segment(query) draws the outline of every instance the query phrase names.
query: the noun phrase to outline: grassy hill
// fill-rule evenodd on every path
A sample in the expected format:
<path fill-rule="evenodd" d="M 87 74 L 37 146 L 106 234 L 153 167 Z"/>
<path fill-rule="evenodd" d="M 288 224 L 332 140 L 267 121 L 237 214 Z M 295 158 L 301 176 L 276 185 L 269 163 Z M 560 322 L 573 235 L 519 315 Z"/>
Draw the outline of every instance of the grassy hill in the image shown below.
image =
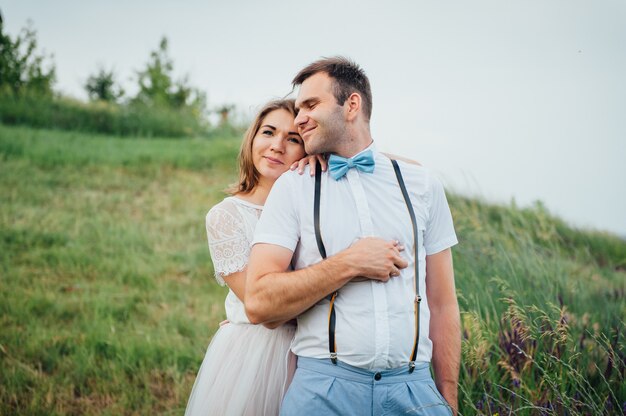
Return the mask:
<path fill-rule="evenodd" d="M 222 189 L 235 178 L 236 139 L 135 139 L 0 126 L 0 414 L 182 414 L 194 377 L 217 323 L 222 319 L 225 290 L 214 282 L 203 223 L 206 211 L 223 197 Z M 621 414 L 626 403 L 624 322 L 626 314 L 626 243 L 610 234 L 574 230 L 539 206 L 521 209 L 514 206 L 497 206 L 449 195 L 460 243 L 454 250 L 456 278 L 463 323 L 463 361 L 460 388 L 462 414 Z"/>

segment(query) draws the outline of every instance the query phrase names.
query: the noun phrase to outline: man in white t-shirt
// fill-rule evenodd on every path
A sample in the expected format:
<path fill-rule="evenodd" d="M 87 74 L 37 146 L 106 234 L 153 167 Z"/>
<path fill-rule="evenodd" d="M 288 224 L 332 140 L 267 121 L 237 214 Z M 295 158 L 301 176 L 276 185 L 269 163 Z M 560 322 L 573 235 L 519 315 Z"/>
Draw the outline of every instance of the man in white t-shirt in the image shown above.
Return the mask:
<path fill-rule="evenodd" d="M 293 84 L 300 87 L 295 106 L 299 109 L 296 123 L 308 154 L 330 153 L 329 170 L 315 178 L 289 171 L 277 180 L 268 198 L 256 229 L 249 263 L 245 299 L 246 311 L 251 322 L 273 326 L 297 316 L 298 325 L 292 348 L 298 359 L 298 369 L 283 402 L 281 414 L 449 414 L 457 409 L 457 388 L 460 358 L 460 323 L 450 247 L 457 243 L 451 216 L 442 185 L 428 170 L 420 166 L 398 162 L 397 170 L 389 159 L 377 151 L 370 133 L 372 102 L 369 80 L 359 66 L 344 57 L 321 59 L 304 68 L 294 79 Z M 431 378 L 429 368 L 432 360 L 435 381 Z"/>

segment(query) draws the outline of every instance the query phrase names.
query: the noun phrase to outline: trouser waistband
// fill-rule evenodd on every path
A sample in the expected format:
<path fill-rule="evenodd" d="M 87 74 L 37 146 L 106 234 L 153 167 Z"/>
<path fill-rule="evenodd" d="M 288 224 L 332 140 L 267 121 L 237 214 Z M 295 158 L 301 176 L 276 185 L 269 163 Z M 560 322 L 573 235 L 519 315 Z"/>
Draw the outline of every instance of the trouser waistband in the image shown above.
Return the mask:
<path fill-rule="evenodd" d="M 340 361 L 333 365 L 330 359 L 319 359 L 299 356 L 297 364 L 298 368 L 316 372 L 330 376 L 367 384 L 377 383 L 378 384 L 388 384 L 411 381 L 428 380 L 431 376 L 428 362 L 416 362 L 415 370 L 410 374 L 408 364 L 397 368 L 378 371 L 373 371 L 352 366 Z"/>

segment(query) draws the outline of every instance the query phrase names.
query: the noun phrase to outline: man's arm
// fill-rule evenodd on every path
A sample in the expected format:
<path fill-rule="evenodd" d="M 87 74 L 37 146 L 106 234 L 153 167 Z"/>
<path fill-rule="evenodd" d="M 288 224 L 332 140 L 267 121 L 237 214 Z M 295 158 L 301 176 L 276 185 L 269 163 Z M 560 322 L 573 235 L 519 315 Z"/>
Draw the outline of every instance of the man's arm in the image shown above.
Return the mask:
<path fill-rule="evenodd" d="M 339 289 L 354 277 L 361 276 L 385 282 L 391 277 L 399 275 L 399 269 L 407 267 L 408 263 L 400 254 L 402 247 L 396 242 L 369 237 L 359 240 L 350 247 L 312 266 L 296 271 L 287 271 L 293 254 L 289 249 L 271 244 L 255 244 L 252 249 L 249 262 L 245 292 L 245 305 L 248 318 L 253 324 L 279 322 L 294 318 L 312 306 L 327 295 Z"/>
<path fill-rule="evenodd" d="M 428 300 L 430 311 L 430 335 L 433 345 L 432 361 L 436 386 L 453 410 L 455 416 L 458 408 L 458 384 L 461 346 L 460 315 L 455 288 L 451 248 L 426 257 L 426 284 Z"/>

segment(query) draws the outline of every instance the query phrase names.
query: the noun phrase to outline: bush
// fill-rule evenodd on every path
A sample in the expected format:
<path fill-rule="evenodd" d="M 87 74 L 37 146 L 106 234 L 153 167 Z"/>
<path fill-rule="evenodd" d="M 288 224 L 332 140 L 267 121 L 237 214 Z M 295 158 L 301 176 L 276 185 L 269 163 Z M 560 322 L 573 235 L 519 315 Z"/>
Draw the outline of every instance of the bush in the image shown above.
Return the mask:
<path fill-rule="evenodd" d="M 116 84 L 114 70 L 107 70 L 103 67 L 100 67 L 97 72 L 89 76 L 86 83 L 83 85 L 89 97 L 90 101 L 96 101 L 117 102 L 124 94 L 124 90 Z"/>
<path fill-rule="evenodd" d="M 11 125 L 22 125 L 118 135 L 123 136 L 136 136 L 151 137 L 155 136 L 170 137 L 188 137 L 208 134 L 208 124 L 201 121 L 188 109 L 175 109 L 155 106 L 149 107 L 139 104 L 122 106 L 118 104 L 100 101 L 91 103 L 86 103 L 63 97 L 49 97 L 30 94 L 18 95 L 5 93 L 0 95 L 0 122 Z"/>

